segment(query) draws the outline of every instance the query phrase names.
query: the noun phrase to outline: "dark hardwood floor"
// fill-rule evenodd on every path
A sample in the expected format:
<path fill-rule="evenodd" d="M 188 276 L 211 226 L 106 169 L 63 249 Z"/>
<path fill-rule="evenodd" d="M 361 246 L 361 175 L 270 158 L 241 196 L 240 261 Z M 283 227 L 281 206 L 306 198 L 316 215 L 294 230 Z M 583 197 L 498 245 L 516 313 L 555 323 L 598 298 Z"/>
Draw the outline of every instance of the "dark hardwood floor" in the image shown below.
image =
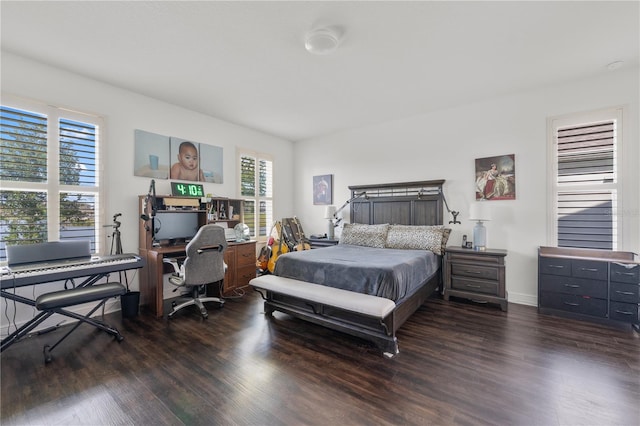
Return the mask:
<path fill-rule="evenodd" d="M 638 425 L 640 421 L 640 336 L 629 327 L 617 328 L 539 315 L 535 308 L 511 304 L 508 312 L 458 301 L 428 300 L 398 332 L 400 355 L 386 360 L 375 347 L 358 339 L 276 313 L 271 321 L 262 314 L 262 303 L 257 293 L 251 292 L 241 299 L 228 301 L 222 310 L 211 307 L 208 320 L 201 320 L 195 309 L 178 315 L 172 321 L 158 320 L 147 315 L 122 320 L 119 313 L 105 315 L 108 322 L 117 326 L 126 338 L 120 345 L 104 333 L 84 324 L 55 350 L 52 364 L 43 364 L 42 346 L 54 342 L 64 329 L 23 340 L 1 353 L 1 424 L 6 425 L 46 424 L 227 425 L 363 425 L 437 424 L 554 425 Z"/>

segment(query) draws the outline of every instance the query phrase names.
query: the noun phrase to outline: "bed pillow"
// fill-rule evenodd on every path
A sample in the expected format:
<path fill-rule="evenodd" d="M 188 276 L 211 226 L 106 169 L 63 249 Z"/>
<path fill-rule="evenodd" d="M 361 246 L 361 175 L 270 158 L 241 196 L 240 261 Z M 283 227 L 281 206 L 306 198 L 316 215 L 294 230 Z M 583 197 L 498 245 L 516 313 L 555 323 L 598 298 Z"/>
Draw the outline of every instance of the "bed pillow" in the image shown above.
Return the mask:
<path fill-rule="evenodd" d="M 386 243 L 389 226 L 388 224 L 371 225 L 363 224 L 350 224 L 348 223 L 344 225 L 340 239 L 338 244 L 346 244 L 380 248 L 384 248 Z"/>
<path fill-rule="evenodd" d="M 390 225 L 387 237 L 387 241 L 385 247 L 397 249 L 422 249 L 429 250 L 438 255 L 443 255 L 450 232 L 450 229 L 439 225 L 433 226 Z"/>

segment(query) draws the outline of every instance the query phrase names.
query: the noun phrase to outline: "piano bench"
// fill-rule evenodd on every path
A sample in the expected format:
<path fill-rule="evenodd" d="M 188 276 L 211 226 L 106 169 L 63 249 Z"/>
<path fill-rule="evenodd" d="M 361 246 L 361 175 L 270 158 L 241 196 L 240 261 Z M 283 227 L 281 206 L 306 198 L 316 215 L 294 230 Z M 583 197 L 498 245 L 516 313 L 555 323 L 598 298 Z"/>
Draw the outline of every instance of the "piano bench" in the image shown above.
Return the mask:
<path fill-rule="evenodd" d="M 114 336 L 119 343 L 124 339 L 118 330 L 99 320 L 90 317 L 99 308 L 105 304 L 108 299 L 125 294 L 126 290 L 122 284 L 118 283 L 108 283 L 103 284 L 90 286 L 52 292 L 40 295 L 36 300 L 35 306 L 39 310 L 47 312 L 48 314 L 57 313 L 78 320 L 76 324 L 68 330 L 66 334 L 53 345 L 45 345 L 43 351 L 46 365 L 52 361 L 51 351 L 74 331 L 77 327 L 83 323 L 89 324 Z M 71 306 L 95 301 L 100 302 L 84 316 L 71 311 L 62 309 Z"/>
<path fill-rule="evenodd" d="M 125 287 L 119 283 L 106 283 L 92 286 L 52 292 L 40 295 L 36 300 L 36 309 L 44 311 L 49 311 L 57 308 L 61 308 L 109 298 L 119 296 L 126 292 Z"/>

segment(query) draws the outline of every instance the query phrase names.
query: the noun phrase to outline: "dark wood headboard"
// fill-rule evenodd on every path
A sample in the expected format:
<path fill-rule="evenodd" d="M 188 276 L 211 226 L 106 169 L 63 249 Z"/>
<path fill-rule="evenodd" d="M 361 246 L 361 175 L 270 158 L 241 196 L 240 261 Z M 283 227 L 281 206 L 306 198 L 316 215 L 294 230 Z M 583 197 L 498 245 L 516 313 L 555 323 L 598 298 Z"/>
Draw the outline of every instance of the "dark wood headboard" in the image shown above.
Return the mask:
<path fill-rule="evenodd" d="M 432 180 L 426 181 L 349 186 L 351 192 L 350 223 L 375 224 L 428 225 L 443 225 L 443 203 L 442 188 L 445 180 Z"/>

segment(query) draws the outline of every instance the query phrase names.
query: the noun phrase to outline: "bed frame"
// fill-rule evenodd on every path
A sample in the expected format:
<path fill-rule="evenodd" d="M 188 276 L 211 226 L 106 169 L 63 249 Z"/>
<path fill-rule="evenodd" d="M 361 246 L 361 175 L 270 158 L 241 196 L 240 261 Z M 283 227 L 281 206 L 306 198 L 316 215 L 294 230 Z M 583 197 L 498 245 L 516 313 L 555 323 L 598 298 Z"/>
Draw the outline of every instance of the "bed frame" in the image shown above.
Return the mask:
<path fill-rule="evenodd" d="M 400 327 L 442 283 L 442 274 L 440 269 L 432 278 L 428 280 L 412 295 L 398 303 L 393 311 L 384 318 L 358 313 L 348 309 L 343 309 L 315 300 L 304 299 L 281 293 L 270 291 L 263 292 L 265 314 L 270 315 L 275 311 L 281 312 L 371 341 L 378 346 L 387 358 L 399 353 L 396 332 Z M 376 224 L 427 225 L 443 225 L 443 203 L 442 188 L 444 180 L 414 182 L 351 186 L 350 215 L 351 223 Z"/>

